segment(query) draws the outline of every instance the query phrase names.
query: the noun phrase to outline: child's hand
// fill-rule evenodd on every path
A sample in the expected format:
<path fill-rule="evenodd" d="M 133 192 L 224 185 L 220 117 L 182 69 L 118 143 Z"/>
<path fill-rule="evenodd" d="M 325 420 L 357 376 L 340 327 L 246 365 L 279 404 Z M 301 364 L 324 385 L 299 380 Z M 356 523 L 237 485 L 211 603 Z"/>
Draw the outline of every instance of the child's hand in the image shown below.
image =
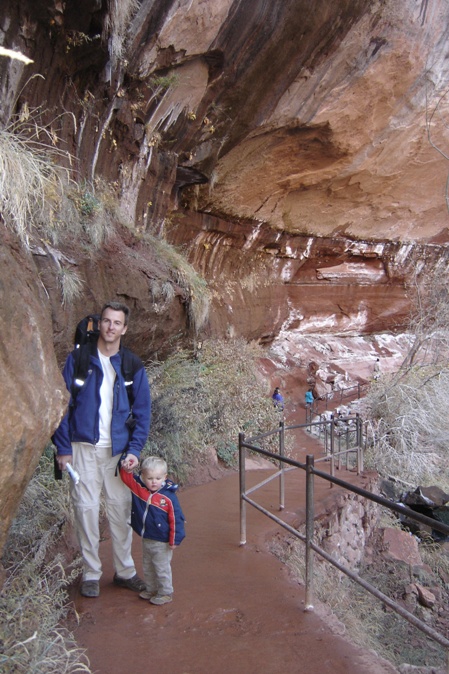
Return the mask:
<path fill-rule="evenodd" d="M 131 454 L 128 454 L 122 461 L 121 465 L 126 472 L 128 473 L 132 473 L 137 465 L 138 463 L 138 458 Z"/>
<path fill-rule="evenodd" d="M 174 545 L 170 545 L 169 548 L 172 550 L 176 550 L 174 549 L 178 546 Z"/>

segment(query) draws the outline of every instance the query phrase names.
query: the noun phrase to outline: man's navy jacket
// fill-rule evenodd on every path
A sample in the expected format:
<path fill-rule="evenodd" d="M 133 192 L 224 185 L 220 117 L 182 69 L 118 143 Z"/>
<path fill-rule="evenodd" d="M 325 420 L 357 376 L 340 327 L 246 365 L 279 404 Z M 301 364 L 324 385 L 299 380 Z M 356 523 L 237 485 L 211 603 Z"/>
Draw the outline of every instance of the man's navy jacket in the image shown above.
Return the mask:
<path fill-rule="evenodd" d="M 59 455 L 67 455 L 72 454 L 71 442 L 83 442 L 95 445 L 99 439 L 100 386 L 103 380 L 103 371 L 98 356 L 91 355 L 87 377 L 74 398 L 72 394 L 74 370 L 74 357 L 73 352 L 68 356 L 63 372 L 63 376 L 71 396 L 68 410 L 52 438 Z M 116 373 L 113 391 L 113 405 L 111 425 L 111 433 L 112 455 L 118 455 L 126 451 L 138 457 L 148 438 L 151 416 L 151 404 L 150 389 L 144 366 L 133 375 L 132 389 L 134 428 L 130 430 L 126 424 L 130 411 L 129 399 L 121 369 L 120 351 L 109 359 Z"/>

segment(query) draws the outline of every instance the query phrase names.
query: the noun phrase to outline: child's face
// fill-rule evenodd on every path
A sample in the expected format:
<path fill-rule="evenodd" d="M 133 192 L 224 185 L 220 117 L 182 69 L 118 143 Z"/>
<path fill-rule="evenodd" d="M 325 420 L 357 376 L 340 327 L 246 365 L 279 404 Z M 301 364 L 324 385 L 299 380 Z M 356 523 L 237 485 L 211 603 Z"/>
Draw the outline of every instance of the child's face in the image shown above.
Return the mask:
<path fill-rule="evenodd" d="M 151 492 L 155 492 L 160 489 L 166 478 L 167 474 L 162 472 L 161 470 L 150 470 L 146 470 L 141 472 L 141 477 L 142 481 L 145 485 Z"/>

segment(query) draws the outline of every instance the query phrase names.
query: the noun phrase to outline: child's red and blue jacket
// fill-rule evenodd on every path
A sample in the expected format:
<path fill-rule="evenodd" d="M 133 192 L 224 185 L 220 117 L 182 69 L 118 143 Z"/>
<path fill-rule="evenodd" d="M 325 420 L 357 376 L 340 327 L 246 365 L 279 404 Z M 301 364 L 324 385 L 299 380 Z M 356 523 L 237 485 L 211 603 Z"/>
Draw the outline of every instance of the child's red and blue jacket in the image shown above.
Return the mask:
<path fill-rule="evenodd" d="M 170 545 L 179 545 L 185 536 L 184 516 L 176 494 L 178 486 L 169 480 L 166 480 L 162 487 L 156 492 L 152 493 L 142 482 L 139 477 L 120 468 L 120 474 L 122 481 L 132 490 L 131 526 L 137 534 L 145 538 L 166 542 Z"/>

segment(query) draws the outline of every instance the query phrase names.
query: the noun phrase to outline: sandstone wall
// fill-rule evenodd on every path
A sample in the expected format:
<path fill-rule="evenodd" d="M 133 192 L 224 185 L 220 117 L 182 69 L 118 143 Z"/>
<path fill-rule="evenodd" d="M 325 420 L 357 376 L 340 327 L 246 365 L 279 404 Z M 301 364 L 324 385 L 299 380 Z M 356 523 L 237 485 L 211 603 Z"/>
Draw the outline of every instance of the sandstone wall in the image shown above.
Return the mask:
<path fill-rule="evenodd" d="M 24 256 L 20 244 L 0 228 L 1 245 L 0 314 L 0 367 L 2 382 L 0 389 L 1 425 L 1 437 L 0 456 L 2 467 L 0 474 L 0 500 L 2 515 L 0 521 L 0 551 L 3 547 L 8 529 L 23 492 L 35 468 L 40 455 L 60 419 L 67 399 L 64 383 L 58 369 L 53 345 L 51 312 L 43 287 L 40 283 L 31 255 Z"/>

